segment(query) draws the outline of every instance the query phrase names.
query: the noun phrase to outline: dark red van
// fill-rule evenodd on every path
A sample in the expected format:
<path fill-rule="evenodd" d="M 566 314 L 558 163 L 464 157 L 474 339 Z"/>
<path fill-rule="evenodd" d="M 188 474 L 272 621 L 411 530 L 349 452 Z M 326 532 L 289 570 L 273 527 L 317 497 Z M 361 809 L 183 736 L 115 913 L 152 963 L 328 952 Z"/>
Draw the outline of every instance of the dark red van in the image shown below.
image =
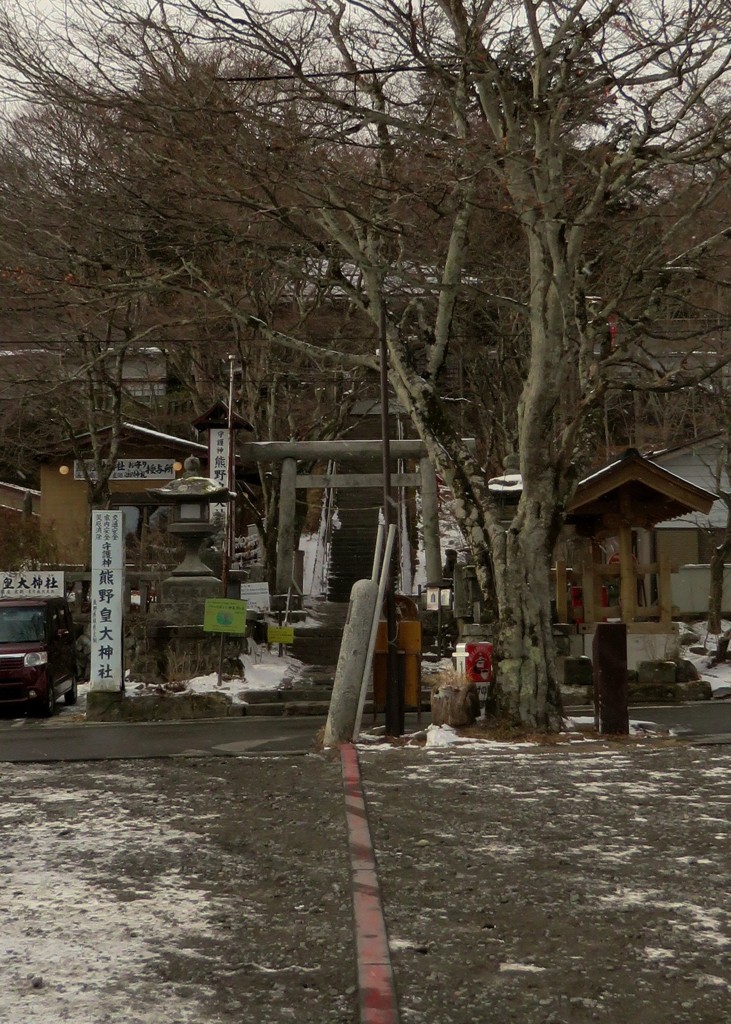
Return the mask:
<path fill-rule="evenodd" d="M 66 704 L 75 704 L 77 699 L 77 680 L 74 624 L 67 601 L 63 597 L 0 599 L 0 707 L 13 705 L 43 716 L 53 715 L 57 698 L 63 695 Z"/>

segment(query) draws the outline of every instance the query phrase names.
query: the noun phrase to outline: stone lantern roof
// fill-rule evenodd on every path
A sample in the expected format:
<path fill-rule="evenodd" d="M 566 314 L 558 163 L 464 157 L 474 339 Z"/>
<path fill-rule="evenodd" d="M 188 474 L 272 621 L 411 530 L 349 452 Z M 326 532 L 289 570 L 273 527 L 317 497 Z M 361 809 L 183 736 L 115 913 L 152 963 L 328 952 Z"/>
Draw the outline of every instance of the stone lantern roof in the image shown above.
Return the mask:
<path fill-rule="evenodd" d="M 171 481 L 163 487 L 154 489 L 150 492 L 167 504 L 188 503 L 192 501 L 216 503 L 227 501 L 232 497 L 231 492 L 225 487 L 221 487 L 219 483 L 210 478 L 195 475 L 181 477 Z"/>

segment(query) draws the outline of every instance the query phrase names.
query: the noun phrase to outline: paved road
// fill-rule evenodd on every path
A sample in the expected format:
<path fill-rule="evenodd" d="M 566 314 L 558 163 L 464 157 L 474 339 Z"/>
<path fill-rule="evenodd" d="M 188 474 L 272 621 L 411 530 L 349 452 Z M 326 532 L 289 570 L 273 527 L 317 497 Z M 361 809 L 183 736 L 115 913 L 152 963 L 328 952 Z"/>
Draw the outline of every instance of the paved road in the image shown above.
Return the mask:
<path fill-rule="evenodd" d="M 731 743 L 731 700 L 715 700 L 698 702 L 680 705 L 642 705 L 630 707 L 630 719 L 634 721 L 653 723 L 670 728 L 677 729 L 679 734 L 693 739 L 702 738 L 718 742 Z M 573 707 L 568 709 L 569 714 L 593 715 L 593 709 L 588 707 Z"/>
<path fill-rule="evenodd" d="M 0 762 L 35 762 L 127 759 L 198 755 L 231 756 L 289 753 L 304 754 L 312 750 L 316 734 L 324 724 L 324 717 L 284 718 L 244 717 L 184 722 L 112 724 L 74 722 L 62 715 L 50 720 L 0 718 Z M 731 743 L 731 700 L 678 705 L 632 707 L 630 714 L 633 719 L 677 727 L 682 735 L 715 743 Z M 409 714 L 406 721 L 407 732 L 416 729 L 416 715 Z"/>
<path fill-rule="evenodd" d="M 254 753 L 305 753 L 312 749 L 315 736 L 325 718 L 255 718 L 251 717 L 182 722 L 120 724 L 69 724 L 61 718 L 44 722 L 32 719 L 0 720 L 0 761 L 24 762 L 73 761 L 203 755 L 232 756 Z"/>
<path fill-rule="evenodd" d="M 630 709 L 630 717 L 636 720 L 648 721 L 667 726 L 675 726 L 688 731 L 690 738 L 701 737 L 711 740 L 731 743 L 731 700 L 717 700 L 701 702 L 679 706 L 675 705 L 634 707 Z"/>

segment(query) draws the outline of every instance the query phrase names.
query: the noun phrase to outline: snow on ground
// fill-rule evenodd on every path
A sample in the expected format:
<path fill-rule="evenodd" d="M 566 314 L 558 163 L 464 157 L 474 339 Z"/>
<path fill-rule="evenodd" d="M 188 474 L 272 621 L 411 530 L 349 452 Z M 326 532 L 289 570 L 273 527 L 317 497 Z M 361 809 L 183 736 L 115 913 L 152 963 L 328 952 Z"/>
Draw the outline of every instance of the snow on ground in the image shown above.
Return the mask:
<path fill-rule="evenodd" d="M 713 1024 L 727 1019 L 731 976 L 731 901 L 728 894 L 730 762 L 725 750 L 630 745 L 608 749 L 582 744 L 576 751 L 566 746 L 527 751 L 461 747 L 433 750 L 427 758 L 411 747 L 385 757 L 370 749 L 360 753 L 368 803 L 377 824 L 379 875 L 384 892 L 397 893 L 401 904 L 390 908 L 389 935 L 398 937 L 394 953 L 402 1014 L 413 1020 L 498 1020 L 501 1004 L 519 1021 L 603 1021 L 607 1024 L 630 1024 L 634 1021 Z M 426 945 L 438 967 L 430 970 L 430 958 L 403 955 L 419 943 Z M 448 984 L 455 961 L 461 972 L 458 984 Z"/>
<path fill-rule="evenodd" d="M 715 666 L 711 667 L 706 667 L 696 664 L 702 679 L 707 680 L 710 684 L 715 697 L 731 696 L 731 664 L 723 662 Z"/>
<path fill-rule="evenodd" d="M 673 727 L 667 728 L 647 720 L 629 719 L 629 734 L 635 736 L 666 735 L 676 735 L 679 733 Z M 564 719 L 565 728 L 569 731 L 587 729 L 593 729 L 595 721 L 593 716 L 570 716 Z"/>
<path fill-rule="evenodd" d="M 0 894 L 5 909 L 0 947 L 3 963 L 0 990 L 0 1020 L 13 1024 L 60 1024 L 97 1024 L 101 1021 L 126 1021 L 132 1024 L 156 1024 L 163 1019 L 184 1024 L 201 1019 L 196 999 L 162 982 L 152 992 L 143 979 L 146 971 L 163 953 L 178 951 L 208 936 L 217 907 L 207 893 L 190 884 L 183 885 L 176 872 L 160 875 L 146 892 L 135 883 L 134 898 L 123 898 L 100 881 L 109 875 L 108 866 L 123 849 L 130 858 L 146 859 L 164 856 L 169 847 L 191 840 L 161 819 L 154 831 L 124 813 L 112 789 L 92 802 L 83 791 L 68 792 L 45 768 L 15 766 L 13 770 L 14 796 L 20 788 L 27 790 L 27 799 L 5 802 L 0 810 L 3 834 Z M 124 876 L 115 879 L 121 890 L 126 886 Z"/>
<path fill-rule="evenodd" d="M 214 692 L 227 694 L 235 704 L 245 702 L 245 691 L 277 689 L 286 678 L 291 678 L 301 666 L 300 662 L 288 655 L 278 657 L 274 650 L 269 651 L 263 646 L 254 654 L 241 656 L 243 671 L 242 676 L 223 678 L 219 687 L 217 673 L 196 677 L 187 682 L 187 692 L 204 693 Z"/>
<path fill-rule="evenodd" d="M 731 629 L 731 623 L 725 620 L 721 624 L 721 633 L 709 633 L 707 622 L 689 623 L 679 623 L 681 635 L 688 638 L 681 648 L 681 655 L 694 665 L 700 677 L 710 683 L 715 697 L 731 696 L 731 660 L 714 665 L 714 659 L 722 634 Z"/>
<path fill-rule="evenodd" d="M 731 622 L 723 620 L 721 624 L 721 634 L 710 633 L 707 621 L 689 623 L 679 622 L 681 636 L 690 637 L 694 635 L 697 639 L 685 643 L 681 649 L 682 656 L 694 664 L 702 679 L 710 683 L 714 697 L 731 696 L 731 662 L 725 661 L 712 665 L 713 658 L 716 653 L 721 635 L 731 628 Z M 702 653 L 692 648 L 704 648 L 706 653 Z"/>

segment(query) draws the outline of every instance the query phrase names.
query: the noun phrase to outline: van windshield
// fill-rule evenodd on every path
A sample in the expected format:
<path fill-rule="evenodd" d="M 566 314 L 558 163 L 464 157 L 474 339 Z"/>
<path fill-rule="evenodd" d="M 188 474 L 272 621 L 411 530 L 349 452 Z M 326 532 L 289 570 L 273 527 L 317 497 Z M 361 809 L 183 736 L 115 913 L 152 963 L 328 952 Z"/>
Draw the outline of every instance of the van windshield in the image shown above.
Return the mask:
<path fill-rule="evenodd" d="M 44 611 L 42 607 L 0 607 L 0 643 L 42 642 L 45 638 L 44 629 Z"/>

